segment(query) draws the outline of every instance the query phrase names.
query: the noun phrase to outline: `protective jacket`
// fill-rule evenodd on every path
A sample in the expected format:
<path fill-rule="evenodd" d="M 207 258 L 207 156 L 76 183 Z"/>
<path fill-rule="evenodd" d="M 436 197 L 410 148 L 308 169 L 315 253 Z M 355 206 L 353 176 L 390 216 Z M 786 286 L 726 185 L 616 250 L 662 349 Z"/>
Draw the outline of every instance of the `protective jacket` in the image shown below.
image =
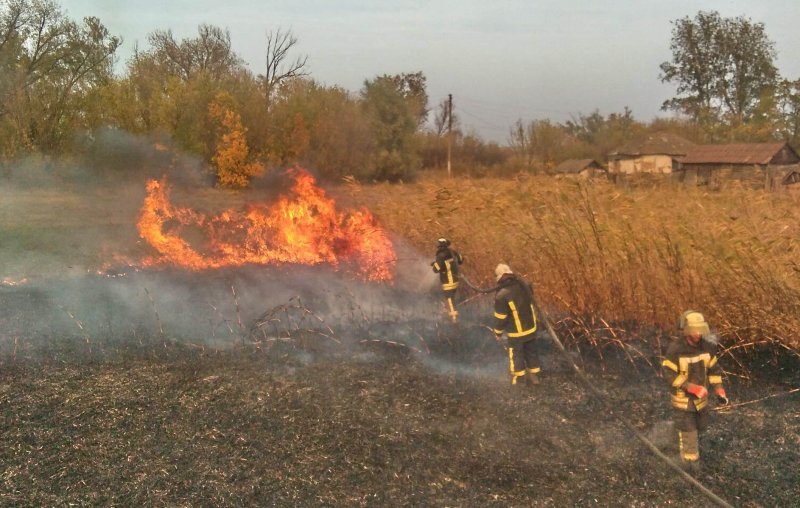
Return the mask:
<path fill-rule="evenodd" d="M 683 337 L 670 342 L 662 362 L 665 379 L 670 383 L 672 407 L 681 411 L 698 412 L 706 408 L 708 401 L 709 384 L 715 388 L 722 387 L 721 369 L 718 364 L 717 345 L 707 340 L 700 340 L 697 345 L 691 345 Z M 705 388 L 704 394 L 700 397 L 686 390 L 690 384 L 698 385 Z"/>
<path fill-rule="evenodd" d="M 442 286 L 442 290 L 449 291 L 457 289 L 458 285 L 458 277 L 459 271 L 458 266 L 463 263 L 463 257 L 456 251 L 447 247 L 441 247 L 437 249 L 436 260 L 432 263 L 433 271 L 439 274 Z"/>
<path fill-rule="evenodd" d="M 537 331 L 537 319 L 533 303 L 533 294 L 531 286 L 515 274 L 506 274 L 499 281 L 500 288 L 496 294 L 494 306 L 494 332 L 499 335 L 505 331 L 510 340 L 517 338 L 531 336 Z"/>

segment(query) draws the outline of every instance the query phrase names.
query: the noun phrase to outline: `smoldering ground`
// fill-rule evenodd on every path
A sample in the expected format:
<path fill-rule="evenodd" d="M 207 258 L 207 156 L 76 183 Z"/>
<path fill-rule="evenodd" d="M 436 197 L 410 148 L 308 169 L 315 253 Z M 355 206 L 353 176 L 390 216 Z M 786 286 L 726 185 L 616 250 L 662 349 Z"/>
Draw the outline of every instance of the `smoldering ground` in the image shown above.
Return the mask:
<path fill-rule="evenodd" d="M 2 333 L 39 349 L 51 341 L 74 339 L 98 342 L 138 340 L 144 337 L 174 340 L 221 348 L 243 343 L 286 338 L 294 332 L 330 330 L 328 339 L 347 345 L 359 340 L 380 340 L 395 341 L 418 350 L 429 350 L 423 335 L 442 333 L 438 328 L 441 303 L 434 291 L 420 293 L 401 289 L 402 277 L 391 285 L 364 282 L 326 267 L 285 265 L 271 267 L 253 266 L 195 272 L 172 268 L 77 274 L 38 278 L 15 285 L 0 285 L 0 304 L 5 311 L 0 323 Z"/>

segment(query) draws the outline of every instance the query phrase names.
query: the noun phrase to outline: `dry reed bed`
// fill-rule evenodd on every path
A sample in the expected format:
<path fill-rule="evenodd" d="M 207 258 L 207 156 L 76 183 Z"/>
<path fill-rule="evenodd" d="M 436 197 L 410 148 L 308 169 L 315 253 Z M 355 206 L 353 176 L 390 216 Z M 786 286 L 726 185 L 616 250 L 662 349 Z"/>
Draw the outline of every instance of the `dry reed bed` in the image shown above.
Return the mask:
<path fill-rule="evenodd" d="M 726 346 L 741 353 L 760 345 L 775 345 L 800 350 L 800 268 L 796 261 L 800 213 L 797 196 L 733 188 L 719 192 L 676 186 L 641 189 L 620 189 L 604 181 L 580 181 L 547 177 L 521 177 L 515 180 L 430 177 L 414 184 L 365 186 L 349 185 L 346 190 L 352 200 L 369 207 L 388 229 L 405 238 L 422 251 L 433 252 L 436 237 L 447 235 L 467 258 L 465 273 L 475 282 L 491 285 L 492 268 L 502 260 L 533 281 L 542 304 L 573 331 L 593 341 L 620 342 L 654 328 L 673 333 L 677 316 L 688 307 L 705 312 Z"/>

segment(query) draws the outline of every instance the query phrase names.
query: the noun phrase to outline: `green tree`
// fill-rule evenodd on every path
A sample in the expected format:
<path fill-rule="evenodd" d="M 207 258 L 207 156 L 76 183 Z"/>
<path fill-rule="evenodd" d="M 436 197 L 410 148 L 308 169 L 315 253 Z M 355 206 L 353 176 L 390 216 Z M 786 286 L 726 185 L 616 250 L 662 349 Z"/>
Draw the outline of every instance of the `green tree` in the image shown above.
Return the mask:
<path fill-rule="evenodd" d="M 220 91 L 247 91 L 252 94 L 255 86 L 246 86 L 254 80 L 244 66 L 239 56 L 232 50 L 229 32 L 214 26 L 204 24 L 199 26 L 197 36 L 177 41 L 171 31 L 154 31 L 148 38 L 151 47 L 145 51 L 136 51 L 128 64 L 128 70 L 125 82 L 113 97 L 120 99 L 135 98 L 137 112 L 132 112 L 130 106 L 117 103 L 114 109 L 121 113 L 117 120 L 121 126 L 136 132 L 152 132 L 163 131 L 169 133 L 182 148 L 209 159 L 215 151 L 216 145 L 214 130 L 216 123 L 209 115 L 209 106 Z M 252 103 L 248 98 L 235 96 L 237 103 Z"/>
<path fill-rule="evenodd" d="M 671 44 L 672 60 L 661 64 L 661 81 L 676 84 L 678 96 L 664 102 L 662 109 L 673 109 L 688 115 L 697 121 L 713 122 L 718 121 L 733 125 L 751 120 L 765 91 L 774 88 L 777 83 L 778 75 L 774 62 L 776 55 L 774 44 L 768 37 L 763 23 L 756 23 L 746 17 L 724 18 L 716 11 L 705 12 L 701 10 L 693 19 L 686 17 L 673 21 Z"/>
<path fill-rule="evenodd" d="M 361 92 L 363 107 L 371 122 L 375 134 L 376 144 L 376 152 L 373 159 L 374 177 L 379 180 L 397 180 L 411 178 L 419 165 L 415 134 L 423 122 L 423 115 L 427 115 L 427 95 L 425 91 L 425 78 L 421 73 L 390 76 L 384 75 L 365 82 Z"/>
<path fill-rule="evenodd" d="M 427 119 L 429 110 L 428 105 L 428 97 L 426 89 L 426 76 L 420 71 L 415 73 L 404 73 L 392 76 L 391 78 L 394 83 L 397 90 L 403 97 L 412 111 L 417 116 L 418 127 L 422 125 Z"/>
<path fill-rule="evenodd" d="M 790 80 L 782 80 L 778 88 L 777 97 L 780 120 L 778 127 L 778 133 L 782 139 L 787 141 L 797 148 L 800 147 L 800 79 L 792 81 Z"/>
<path fill-rule="evenodd" d="M 13 0 L 0 4 L 0 97 L 0 121 L 6 126 L 3 130 L 14 133 L 12 139 L 3 139 L 4 151 L 8 153 L 12 147 L 21 148 L 26 147 L 49 151 L 60 148 L 64 140 L 76 130 L 95 127 L 88 124 L 85 110 L 98 99 L 98 90 L 113 77 L 114 54 L 121 43 L 120 39 L 111 35 L 102 23 L 96 17 L 86 17 L 80 25 L 66 17 L 55 2 L 48 0 Z"/>

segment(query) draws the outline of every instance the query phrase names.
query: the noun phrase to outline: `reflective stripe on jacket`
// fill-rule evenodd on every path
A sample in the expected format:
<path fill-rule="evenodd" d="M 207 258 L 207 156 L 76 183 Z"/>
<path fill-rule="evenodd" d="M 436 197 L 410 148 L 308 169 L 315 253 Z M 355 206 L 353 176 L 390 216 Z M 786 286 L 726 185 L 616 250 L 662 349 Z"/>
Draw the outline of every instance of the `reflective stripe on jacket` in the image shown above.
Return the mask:
<path fill-rule="evenodd" d="M 500 280 L 500 288 L 496 294 L 494 306 L 494 333 L 499 334 L 506 332 L 510 339 L 528 336 L 534 333 L 537 329 L 537 318 L 533 303 L 532 289 L 525 281 L 511 273 Z"/>
<path fill-rule="evenodd" d="M 463 257 L 457 251 L 447 248 L 437 249 L 436 260 L 432 263 L 433 271 L 439 274 L 443 291 L 453 290 L 458 287 L 458 266 L 463 263 Z"/>
<path fill-rule="evenodd" d="M 698 398 L 686 390 L 689 383 L 705 387 L 708 391 L 709 385 L 716 386 L 722 386 L 721 372 L 716 354 L 717 345 L 702 339 L 695 347 L 689 343 L 682 337 L 671 342 L 662 361 L 662 365 L 665 378 L 670 384 L 672 406 L 677 409 L 687 411 L 700 411 L 708 405 L 708 396 Z"/>

